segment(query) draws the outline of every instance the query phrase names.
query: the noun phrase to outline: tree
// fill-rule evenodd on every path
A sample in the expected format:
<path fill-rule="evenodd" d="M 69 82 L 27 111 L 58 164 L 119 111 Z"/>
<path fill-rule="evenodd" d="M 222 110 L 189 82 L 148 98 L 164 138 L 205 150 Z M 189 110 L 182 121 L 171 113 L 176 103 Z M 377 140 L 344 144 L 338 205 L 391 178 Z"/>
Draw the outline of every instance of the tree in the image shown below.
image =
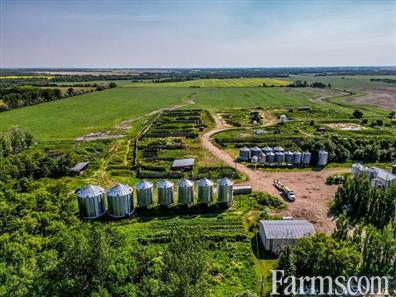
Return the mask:
<path fill-rule="evenodd" d="M 109 88 L 113 88 L 117 87 L 117 84 L 114 82 L 110 82 L 109 84 Z"/>
<path fill-rule="evenodd" d="M 395 110 L 394 112 L 393 110 L 392 113 L 391 111 L 388 117 L 391 119 L 395 118 L 396 114 Z"/>
<path fill-rule="evenodd" d="M 361 119 L 363 116 L 363 112 L 359 110 L 354 110 L 353 115 L 354 118 L 357 119 Z"/>
<path fill-rule="evenodd" d="M 73 95 L 74 91 L 75 90 L 71 87 L 69 87 L 67 92 L 68 92 L 69 95 Z"/>

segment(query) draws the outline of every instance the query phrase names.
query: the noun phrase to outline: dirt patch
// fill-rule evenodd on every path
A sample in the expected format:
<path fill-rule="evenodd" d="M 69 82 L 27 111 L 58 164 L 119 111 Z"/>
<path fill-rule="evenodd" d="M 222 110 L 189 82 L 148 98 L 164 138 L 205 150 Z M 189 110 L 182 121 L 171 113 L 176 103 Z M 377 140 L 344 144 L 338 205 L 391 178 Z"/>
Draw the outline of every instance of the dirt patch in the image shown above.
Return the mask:
<path fill-rule="evenodd" d="M 367 104 L 378 106 L 383 108 L 392 110 L 396 110 L 396 87 L 380 87 L 376 88 L 364 89 L 365 95 L 359 97 L 355 97 L 349 100 L 352 102 Z"/>
<path fill-rule="evenodd" d="M 248 177 L 248 181 L 241 184 L 250 184 L 254 191 L 262 192 L 266 192 L 276 196 L 281 197 L 279 191 L 274 187 L 272 183 L 274 179 L 278 179 L 283 183 L 289 186 L 296 193 L 296 201 L 288 204 L 288 208 L 280 213 L 280 215 L 306 219 L 314 224 L 316 231 L 323 232 L 329 234 L 334 230 L 335 224 L 334 220 L 329 214 L 329 204 L 334 197 L 337 186 L 329 186 L 325 183 L 327 176 L 349 171 L 349 169 L 325 169 L 320 171 L 280 172 L 254 170 L 249 168 L 242 164 L 237 164 L 236 169 L 244 174 Z M 217 128 L 206 133 L 202 136 L 202 146 L 212 153 L 216 157 L 221 160 L 230 167 L 235 167 L 234 159 L 226 152 L 212 144 L 210 139 L 213 134 L 226 129 L 222 128 L 220 123 L 217 119 L 215 123 L 220 125 Z M 266 125 L 274 124 L 271 122 Z"/>
<path fill-rule="evenodd" d="M 125 120 L 127 121 L 123 121 L 114 127 L 117 129 L 122 130 L 128 130 L 132 127 L 131 124 L 132 120 Z"/>
<path fill-rule="evenodd" d="M 117 134 L 112 134 L 111 131 L 105 131 L 103 132 L 96 132 L 90 133 L 84 136 L 81 136 L 74 139 L 77 141 L 90 141 L 108 139 L 115 139 L 123 137 L 127 135 Z"/>
<path fill-rule="evenodd" d="M 195 100 L 194 102 L 193 98 L 190 98 L 187 100 L 187 104 L 195 104 Z"/>
<path fill-rule="evenodd" d="M 359 131 L 367 128 L 362 126 L 358 124 L 350 123 L 331 123 L 333 124 L 328 124 L 326 125 L 334 129 L 349 131 Z"/>

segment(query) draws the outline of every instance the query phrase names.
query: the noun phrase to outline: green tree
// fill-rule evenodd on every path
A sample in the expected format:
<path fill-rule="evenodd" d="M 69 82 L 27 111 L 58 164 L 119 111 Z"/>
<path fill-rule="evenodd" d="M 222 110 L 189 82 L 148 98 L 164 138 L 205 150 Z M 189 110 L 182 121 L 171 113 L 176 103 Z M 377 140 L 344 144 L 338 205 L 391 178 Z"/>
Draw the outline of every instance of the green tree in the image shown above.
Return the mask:
<path fill-rule="evenodd" d="M 352 114 L 355 119 L 361 119 L 363 116 L 363 112 L 359 110 L 354 110 L 353 114 Z"/>

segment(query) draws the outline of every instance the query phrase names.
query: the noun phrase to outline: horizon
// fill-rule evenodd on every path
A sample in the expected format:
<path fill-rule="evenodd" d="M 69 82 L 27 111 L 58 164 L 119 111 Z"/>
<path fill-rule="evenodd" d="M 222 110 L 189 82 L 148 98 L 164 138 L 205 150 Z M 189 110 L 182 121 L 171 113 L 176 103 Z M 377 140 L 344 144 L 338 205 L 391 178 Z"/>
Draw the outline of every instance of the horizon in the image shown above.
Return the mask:
<path fill-rule="evenodd" d="M 28 1 L 0 0 L 1 21 L 0 38 L 0 68 L 68 68 L 137 69 L 262 68 L 363 67 L 396 66 L 396 1 L 281 1 L 258 1 L 210 2 L 200 1 L 188 2 L 166 1 L 53 1 L 44 0 Z"/>

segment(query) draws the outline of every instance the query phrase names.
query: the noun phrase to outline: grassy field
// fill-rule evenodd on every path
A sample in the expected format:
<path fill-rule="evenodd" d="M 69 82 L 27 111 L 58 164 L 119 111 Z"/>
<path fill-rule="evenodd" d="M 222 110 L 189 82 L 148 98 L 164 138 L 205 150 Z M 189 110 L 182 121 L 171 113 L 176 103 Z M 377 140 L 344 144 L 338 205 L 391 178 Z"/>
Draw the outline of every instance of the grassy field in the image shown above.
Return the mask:
<path fill-rule="evenodd" d="M 165 82 L 161 83 L 145 82 L 139 82 L 122 85 L 128 87 L 189 87 L 212 88 L 218 88 L 225 87 L 223 88 L 236 87 L 256 87 L 263 86 L 263 84 L 277 86 L 284 86 L 289 85 L 290 81 L 286 79 L 270 78 L 237 78 L 233 79 L 202 79 L 194 80 L 179 82 Z"/>
<path fill-rule="evenodd" d="M 35 138 L 43 140 L 64 139 L 70 139 L 90 133 L 107 129 L 114 129 L 114 126 L 123 120 L 132 119 L 162 108 L 184 104 L 186 96 L 192 91 L 184 88 L 174 89 L 169 92 L 165 92 L 161 89 L 152 88 L 148 89 L 116 88 L 114 89 L 86 94 L 70 98 L 32 106 L 0 113 L 0 131 L 4 130 L 17 126 L 28 128 Z"/>

